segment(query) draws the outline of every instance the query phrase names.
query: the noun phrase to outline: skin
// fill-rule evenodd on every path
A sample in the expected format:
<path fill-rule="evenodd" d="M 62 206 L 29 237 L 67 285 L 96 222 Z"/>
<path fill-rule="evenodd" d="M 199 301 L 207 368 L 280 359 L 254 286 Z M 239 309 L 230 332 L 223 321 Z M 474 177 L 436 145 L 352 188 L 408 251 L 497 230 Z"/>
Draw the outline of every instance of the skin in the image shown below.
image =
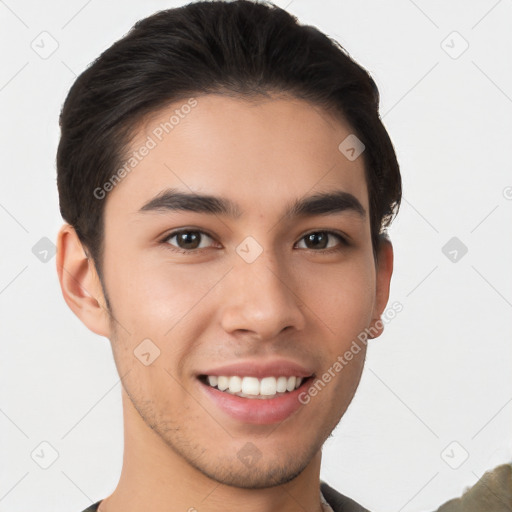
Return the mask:
<path fill-rule="evenodd" d="M 114 512 L 188 510 L 193 507 L 201 511 L 239 510 L 265 512 L 320 511 L 319 484 L 322 446 L 342 417 L 358 386 L 365 359 L 365 346 L 318 395 L 280 424 L 263 425 L 247 424 L 227 416 L 208 399 L 195 376 L 197 371 L 239 361 L 266 361 L 279 356 L 313 368 L 317 377 L 327 370 L 365 328 L 383 329 L 379 320 L 387 304 L 393 265 L 393 251 L 390 241 L 383 241 L 377 262 L 373 259 L 363 156 L 349 162 L 337 147 L 352 131 L 345 122 L 302 100 L 285 96 L 251 100 L 217 95 L 197 96 L 198 105 L 107 195 L 105 208 L 104 291 L 92 261 L 87 258 L 73 228 L 65 223 L 58 235 L 57 269 L 65 302 L 91 331 L 110 339 L 117 368 L 123 384 L 124 446 L 123 468 L 117 489 L 99 505 L 102 511 Z M 243 213 L 237 218 L 191 212 L 138 212 L 145 203 L 168 187 L 224 197 L 236 202 Z M 305 196 L 341 188 L 357 197 L 368 214 L 362 220 L 353 212 L 283 219 L 285 205 Z M 171 251 L 181 246 L 178 237 L 161 241 L 179 227 L 207 231 L 194 255 Z M 132 150 L 140 147 L 157 124 L 166 120 L 182 103 L 174 104 L 143 121 L 132 143 Z M 331 235 L 326 245 L 306 245 L 306 233 L 336 229 L 351 238 L 348 247 Z M 134 356 L 133 350 L 147 337 L 160 349 L 160 356 L 147 367 Z M 251 235 L 264 250 L 250 265 L 236 253 L 236 247 Z M 249 468 L 236 455 L 247 442 L 254 443 L 262 456 Z M 111 315 L 106 311 L 105 290 L 112 308 Z M 340 249 L 326 254 L 324 247 Z"/>

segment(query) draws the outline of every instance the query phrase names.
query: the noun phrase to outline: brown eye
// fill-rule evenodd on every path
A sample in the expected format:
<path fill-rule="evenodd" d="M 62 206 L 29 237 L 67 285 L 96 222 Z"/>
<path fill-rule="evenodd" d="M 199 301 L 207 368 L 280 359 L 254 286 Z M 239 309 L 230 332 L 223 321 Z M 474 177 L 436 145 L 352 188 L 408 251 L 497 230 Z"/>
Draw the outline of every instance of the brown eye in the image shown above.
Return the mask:
<path fill-rule="evenodd" d="M 180 252 L 190 252 L 205 247 L 200 245 L 205 237 L 211 239 L 211 237 L 202 231 L 196 230 L 182 230 L 180 231 L 176 231 L 170 234 L 164 241 L 172 246 L 173 250 L 176 250 Z M 173 238 L 176 239 L 175 243 L 170 243 Z"/>
<path fill-rule="evenodd" d="M 327 249 L 336 248 L 336 246 L 347 246 L 348 243 L 344 237 L 339 234 L 335 232 L 329 231 L 315 231 L 317 232 L 312 232 L 304 236 L 301 240 L 305 240 L 306 249 L 319 250 L 323 250 Z M 329 245 L 329 239 L 336 238 L 340 243 L 332 245 L 333 244 Z"/>

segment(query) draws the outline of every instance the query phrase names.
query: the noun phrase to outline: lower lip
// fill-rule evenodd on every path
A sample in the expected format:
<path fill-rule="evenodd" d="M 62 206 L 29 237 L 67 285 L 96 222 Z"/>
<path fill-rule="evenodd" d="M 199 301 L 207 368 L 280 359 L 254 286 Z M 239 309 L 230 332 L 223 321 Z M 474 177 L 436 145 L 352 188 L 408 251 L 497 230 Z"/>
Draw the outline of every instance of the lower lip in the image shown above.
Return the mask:
<path fill-rule="evenodd" d="M 233 418 L 240 421 L 253 424 L 270 424 L 283 421 L 295 412 L 303 405 L 299 400 L 299 396 L 308 384 L 312 377 L 309 377 L 302 382 L 300 387 L 279 397 L 264 399 L 253 399 L 240 397 L 214 388 L 198 380 L 201 387 L 210 399 L 223 411 Z"/>

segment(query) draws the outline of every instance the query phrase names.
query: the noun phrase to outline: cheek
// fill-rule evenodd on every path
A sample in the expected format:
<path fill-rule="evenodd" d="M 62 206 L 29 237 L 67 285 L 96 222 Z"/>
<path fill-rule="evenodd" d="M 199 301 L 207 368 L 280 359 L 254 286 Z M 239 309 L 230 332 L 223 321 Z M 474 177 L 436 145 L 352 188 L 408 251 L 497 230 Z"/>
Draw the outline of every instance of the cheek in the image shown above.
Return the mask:
<path fill-rule="evenodd" d="M 154 337 L 161 340 L 168 339 L 174 326 L 180 327 L 192 319 L 187 316 L 193 310 L 198 314 L 201 307 L 208 303 L 208 293 L 230 267 L 223 265 L 210 265 L 178 264 L 174 261 L 166 261 L 162 254 L 147 255 L 141 254 L 138 258 L 120 257 L 114 265 L 115 254 L 110 252 L 110 263 L 105 261 L 108 278 L 107 287 L 116 319 L 135 337 Z"/>
<path fill-rule="evenodd" d="M 120 374 L 131 373 L 127 384 L 133 397 L 150 397 L 181 396 L 182 388 L 175 380 L 183 377 L 180 363 L 189 351 L 195 337 L 190 333 L 201 322 L 209 291 L 219 279 L 217 272 L 199 271 L 195 265 L 181 265 L 151 258 L 120 258 L 115 265 L 115 253 L 110 252 L 110 262 L 105 262 L 107 288 L 114 315 L 114 340 L 112 346 L 117 367 Z M 146 366 L 144 356 L 148 352 L 150 363 Z"/>
<path fill-rule="evenodd" d="M 357 336 L 371 321 L 375 297 L 375 271 L 371 264 L 363 259 L 353 259 L 338 265 L 316 265 L 314 270 L 303 269 L 301 280 L 303 288 L 301 294 L 307 304 L 324 323 L 331 335 L 335 336 L 339 341 L 340 334 L 345 341 L 350 336 Z"/>

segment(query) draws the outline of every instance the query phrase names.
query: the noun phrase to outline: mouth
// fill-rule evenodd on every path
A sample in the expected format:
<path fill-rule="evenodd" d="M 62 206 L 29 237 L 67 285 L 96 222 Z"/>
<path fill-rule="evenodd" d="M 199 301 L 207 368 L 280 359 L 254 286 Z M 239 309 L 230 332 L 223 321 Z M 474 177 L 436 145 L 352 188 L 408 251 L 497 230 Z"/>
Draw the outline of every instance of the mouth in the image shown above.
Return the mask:
<path fill-rule="evenodd" d="M 262 378 L 258 378 L 253 376 L 227 376 L 205 375 L 199 375 L 198 378 L 203 384 L 219 391 L 243 398 L 265 400 L 274 399 L 279 397 L 288 395 L 300 388 L 306 387 L 308 381 L 312 379 L 314 375 L 308 377 L 290 376 L 271 376 Z"/>
<path fill-rule="evenodd" d="M 282 376 L 257 378 L 252 376 L 217 376 L 201 374 L 196 379 L 202 392 L 210 403 L 224 414 L 240 423 L 247 424 L 267 425 L 281 422 L 290 417 L 304 405 L 299 398 L 314 380 L 314 374 L 308 377 Z"/>
<path fill-rule="evenodd" d="M 310 385 L 315 376 L 312 366 L 306 362 L 300 362 L 292 359 L 284 358 L 263 359 L 259 358 L 250 360 L 240 359 L 216 367 L 202 368 L 196 372 L 196 381 L 199 389 L 205 400 L 222 414 L 240 423 L 265 425 L 283 421 L 291 416 L 306 404 L 301 398 L 305 391 Z"/>

